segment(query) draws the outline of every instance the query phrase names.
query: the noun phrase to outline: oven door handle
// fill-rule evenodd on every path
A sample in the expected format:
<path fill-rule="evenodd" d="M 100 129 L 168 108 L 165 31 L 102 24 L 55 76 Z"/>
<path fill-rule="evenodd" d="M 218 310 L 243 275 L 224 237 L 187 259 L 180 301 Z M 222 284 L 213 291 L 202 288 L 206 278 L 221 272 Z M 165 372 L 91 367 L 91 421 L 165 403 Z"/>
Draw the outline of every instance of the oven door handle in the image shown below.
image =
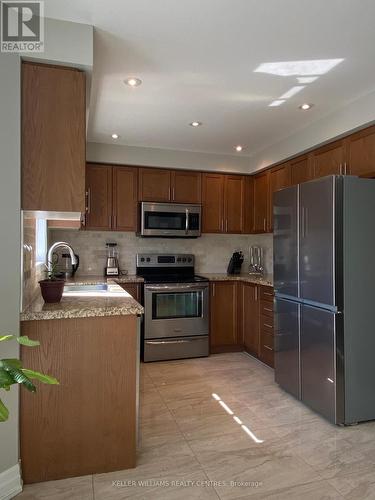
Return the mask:
<path fill-rule="evenodd" d="M 179 344 L 197 342 L 207 341 L 207 337 L 203 338 L 189 339 L 186 339 L 188 340 L 182 339 L 175 340 L 177 339 L 169 340 L 159 340 L 155 341 L 151 340 L 146 340 L 145 343 L 149 345 L 154 345 L 173 344 Z"/>
<path fill-rule="evenodd" d="M 145 285 L 145 291 L 171 291 L 171 292 L 175 291 L 194 290 L 203 291 L 208 289 L 208 284 L 182 284 L 180 285 L 175 285 L 171 286 L 167 285 Z"/>

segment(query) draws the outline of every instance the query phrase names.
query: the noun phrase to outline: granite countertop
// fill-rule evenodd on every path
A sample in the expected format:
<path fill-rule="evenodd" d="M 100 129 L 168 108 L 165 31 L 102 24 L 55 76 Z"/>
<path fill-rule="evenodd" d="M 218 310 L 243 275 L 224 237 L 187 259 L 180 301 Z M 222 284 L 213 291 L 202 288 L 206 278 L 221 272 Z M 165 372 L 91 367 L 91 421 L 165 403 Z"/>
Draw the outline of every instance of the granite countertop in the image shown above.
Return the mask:
<path fill-rule="evenodd" d="M 93 277 L 77 277 L 66 282 L 80 284 L 97 284 L 106 283 L 111 285 L 111 292 L 114 296 L 63 296 L 61 303 L 45 304 L 41 295 L 27 308 L 21 313 L 20 317 L 21 321 L 40 320 L 63 319 L 127 315 L 138 315 L 143 314 L 143 307 L 115 281 L 113 278 Z"/>
<path fill-rule="evenodd" d="M 71 278 L 66 280 L 67 283 L 84 284 L 90 284 L 113 283 L 123 284 L 130 283 L 142 283 L 145 281 L 142 277 L 135 275 L 123 275 L 111 277 L 107 277 L 98 275 L 88 276 L 90 275 L 84 276 L 78 276 Z"/>
<path fill-rule="evenodd" d="M 235 275 L 229 275 L 225 273 L 202 273 L 202 277 L 203 276 L 209 279 L 209 281 L 239 281 L 252 283 L 267 286 L 273 286 L 273 280 L 272 275 L 257 276 L 246 274 L 248 273 L 243 273 Z"/>

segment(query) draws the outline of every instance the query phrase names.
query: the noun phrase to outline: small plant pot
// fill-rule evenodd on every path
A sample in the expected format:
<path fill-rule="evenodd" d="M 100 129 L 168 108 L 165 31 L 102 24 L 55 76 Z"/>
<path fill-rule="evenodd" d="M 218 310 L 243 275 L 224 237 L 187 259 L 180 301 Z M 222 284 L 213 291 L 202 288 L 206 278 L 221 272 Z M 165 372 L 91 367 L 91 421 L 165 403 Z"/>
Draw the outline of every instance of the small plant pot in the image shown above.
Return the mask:
<path fill-rule="evenodd" d="M 39 281 L 41 292 L 43 298 L 46 303 L 56 303 L 60 302 L 62 297 L 64 288 L 65 280 L 61 279 L 56 279 L 52 280 L 47 279 Z"/>

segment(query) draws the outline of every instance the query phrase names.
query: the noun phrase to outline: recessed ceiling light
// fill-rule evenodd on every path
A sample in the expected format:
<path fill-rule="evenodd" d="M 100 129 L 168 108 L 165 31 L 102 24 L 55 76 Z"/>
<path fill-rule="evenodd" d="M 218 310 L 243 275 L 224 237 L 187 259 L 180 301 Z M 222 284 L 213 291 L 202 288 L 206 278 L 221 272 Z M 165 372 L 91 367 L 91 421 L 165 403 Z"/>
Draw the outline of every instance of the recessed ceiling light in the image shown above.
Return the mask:
<path fill-rule="evenodd" d="M 119 137 L 119 135 L 115 133 L 114 133 L 111 135 L 112 139 L 118 139 Z"/>
<path fill-rule="evenodd" d="M 241 152 L 243 150 L 243 146 L 239 145 L 237 145 L 236 147 L 235 145 L 235 149 L 237 152 Z"/>
<path fill-rule="evenodd" d="M 298 107 L 302 110 L 307 110 L 312 109 L 310 108 L 314 105 L 312 104 L 305 103 L 301 105 Z"/>
<path fill-rule="evenodd" d="M 136 87 L 142 84 L 142 80 L 138 79 L 140 78 L 133 77 L 129 77 L 124 81 L 125 83 L 126 84 L 132 87 Z"/>
<path fill-rule="evenodd" d="M 189 125 L 193 127 L 198 127 L 202 125 L 202 123 L 198 121 L 194 121 L 189 124 Z"/>

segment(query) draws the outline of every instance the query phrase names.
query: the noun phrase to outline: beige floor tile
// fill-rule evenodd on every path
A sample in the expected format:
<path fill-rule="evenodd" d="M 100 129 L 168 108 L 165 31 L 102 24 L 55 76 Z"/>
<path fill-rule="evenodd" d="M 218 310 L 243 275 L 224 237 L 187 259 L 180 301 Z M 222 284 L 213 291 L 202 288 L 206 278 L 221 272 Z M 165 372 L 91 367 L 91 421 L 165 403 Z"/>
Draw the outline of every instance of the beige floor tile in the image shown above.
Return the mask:
<path fill-rule="evenodd" d="M 262 487 L 259 487 L 251 497 L 254 500 L 261 500 L 265 499 L 274 500 L 338 500 L 344 498 L 331 486 L 325 481 L 315 481 L 310 483 L 273 490 L 262 493 Z"/>
<path fill-rule="evenodd" d="M 342 494 L 345 499 L 350 500 L 375 500 L 375 466 L 371 466 L 366 470 L 330 479 L 328 481 L 333 487 Z"/>
<path fill-rule="evenodd" d="M 17 500 L 93 500 L 93 481 L 92 476 L 84 476 L 80 477 L 72 478 L 56 481 L 51 481 L 29 485 L 25 485 L 22 493 L 16 496 Z"/>

